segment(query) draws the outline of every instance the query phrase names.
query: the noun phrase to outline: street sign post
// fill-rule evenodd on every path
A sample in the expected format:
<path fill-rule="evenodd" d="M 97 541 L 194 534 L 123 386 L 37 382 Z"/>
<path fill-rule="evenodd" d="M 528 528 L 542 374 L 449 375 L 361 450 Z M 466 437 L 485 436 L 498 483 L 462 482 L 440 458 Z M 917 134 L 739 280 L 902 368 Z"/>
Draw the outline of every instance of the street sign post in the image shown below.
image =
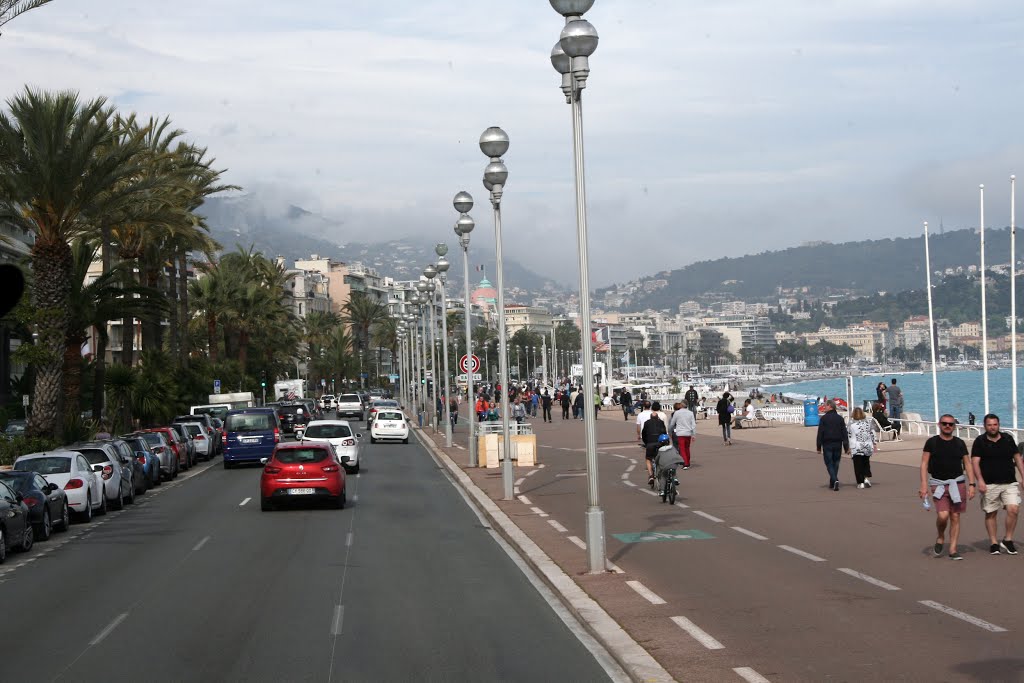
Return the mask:
<path fill-rule="evenodd" d="M 467 383 L 467 374 L 464 373 L 457 376 L 457 381 L 461 383 Z M 482 375 L 478 373 L 473 373 L 473 380 L 478 381 L 482 380 Z"/>
<path fill-rule="evenodd" d="M 460 356 L 459 365 L 459 370 L 463 373 L 471 372 L 475 373 L 481 369 L 481 361 L 475 354 L 471 356 L 467 355 Z M 468 368 L 470 361 L 472 364 L 472 368 Z"/>
<path fill-rule="evenodd" d="M 213 387 L 214 389 L 213 393 L 216 394 L 220 394 L 221 392 L 221 380 L 217 379 L 215 379 L 213 383 Z"/>

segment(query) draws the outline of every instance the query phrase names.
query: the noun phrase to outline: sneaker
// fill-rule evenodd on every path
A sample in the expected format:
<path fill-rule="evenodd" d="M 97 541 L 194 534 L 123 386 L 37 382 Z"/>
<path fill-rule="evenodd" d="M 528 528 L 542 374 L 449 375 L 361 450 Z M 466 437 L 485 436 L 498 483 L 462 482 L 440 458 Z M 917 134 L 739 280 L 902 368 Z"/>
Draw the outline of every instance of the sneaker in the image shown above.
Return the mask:
<path fill-rule="evenodd" d="M 864 484 L 866 488 L 871 488 L 872 485 L 870 479 L 866 478 L 865 477 Z"/>
<path fill-rule="evenodd" d="M 951 552 L 949 555 L 949 559 L 954 560 L 961 560 L 964 558 L 958 553 L 960 552 Z"/>
<path fill-rule="evenodd" d="M 655 478 L 653 477 L 649 477 L 648 481 L 648 485 L 653 485 L 655 481 Z"/>
<path fill-rule="evenodd" d="M 691 467 L 687 466 L 685 466 L 682 468 L 684 471 L 689 469 Z"/>
<path fill-rule="evenodd" d="M 995 543 L 990 545 L 990 555 L 1000 555 L 1000 544 L 995 544 Z"/>
<path fill-rule="evenodd" d="M 863 489 L 865 488 L 865 484 L 864 483 L 860 483 L 856 485 L 858 489 Z"/>
<path fill-rule="evenodd" d="M 834 482 L 833 489 L 835 491 L 839 491 L 840 485 L 839 481 L 835 481 L 837 482 Z"/>
<path fill-rule="evenodd" d="M 943 549 L 943 543 L 935 543 L 933 549 L 933 553 L 935 557 L 941 556 Z"/>
<path fill-rule="evenodd" d="M 1013 541 L 1006 539 L 1000 543 L 1001 548 L 1006 551 L 1010 555 L 1016 555 L 1018 554 Z"/>

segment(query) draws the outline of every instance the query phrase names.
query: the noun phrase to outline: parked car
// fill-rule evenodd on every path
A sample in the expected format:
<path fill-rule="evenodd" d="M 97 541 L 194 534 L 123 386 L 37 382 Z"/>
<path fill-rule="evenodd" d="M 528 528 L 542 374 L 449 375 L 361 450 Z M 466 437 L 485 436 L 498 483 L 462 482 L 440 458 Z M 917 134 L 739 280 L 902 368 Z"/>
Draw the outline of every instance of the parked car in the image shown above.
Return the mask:
<path fill-rule="evenodd" d="M 216 445 L 216 453 L 218 454 L 222 453 L 223 449 L 224 421 L 219 418 L 212 418 L 213 425 Z"/>
<path fill-rule="evenodd" d="M 17 436 L 23 436 L 27 426 L 27 420 L 21 419 L 10 419 L 7 423 L 1 436 L 6 439 L 11 439 Z"/>
<path fill-rule="evenodd" d="M 301 443 L 328 442 L 333 446 L 340 462 L 342 457 L 347 457 L 345 468 L 348 473 L 358 473 L 360 469 L 360 446 L 361 434 L 356 434 L 348 421 L 340 420 L 318 420 L 309 423 L 301 439 Z"/>
<path fill-rule="evenodd" d="M 35 540 L 44 541 L 49 539 L 53 530 L 66 531 L 70 525 L 70 510 L 66 493 L 55 483 L 49 482 L 36 472 L 4 471 L 0 473 L 0 482 L 5 483 L 16 492 L 20 494 L 29 511 L 29 518 L 34 528 Z"/>
<path fill-rule="evenodd" d="M 103 481 L 100 475 L 94 472 L 93 467 L 82 454 L 72 450 L 62 450 L 27 454 L 18 457 L 13 466 L 15 471 L 34 472 L 43 475 L 48 482 L 59 485 L 66 494 L 69 507 L 83 521 L 90 522 L 94 514 L 101 515 L 106 513 L 106 497 L 103 490 Z"/>
<path fill-rule="evenodd" d="M 177 416 L 171 422 L 185 424 L 193 422 L 200 422 L 205 428 L 204 434 L 208 439 L 213 435 L 214 447 L 210 453 L 210 457 L 212 457 L 220 452 L 219 434 L 215 426 L 214 422 L 218 418 L 209 414 L 204 413 L 200 414 Z M 205 451 L 197 443 L 197 453 Z"/>
<path fill-rule="evenodd" d="M 132 479 L 134 495 L 144 494 L 149 489 L 149 482 L 145 470 L 145 459 L 140 460 L 131 446 L 124 440 L 120 438 L 109 439 L 104 441 L 114 446 L 120 456 L 121 462 L 124 467 L 131 467 L 132 473 Z"/>
<path fill-rule="evenodd" d="M 9 487 L 6 482 L 0 482 L 0 563 L 6 560 L 8 549 L 15 548 L 25 551 L 30 550 L 34 542 L 34 528 L 30 521 L 28 507 L 22 500 L 22 496 Z"/>
<path fill-rule="evenodd" d="M 208 461 L 213 457 L 214 442 L 212 433 L 204 424 L 197 422 L 180 423 L 186 428 L 194 443 L 197 457 L 202 459 Z"/>
<path fill-rule="evenodd" d="M 142 434 L 137 433 L 126 435 L 121 437 L 128 445 L 143 467 L 143 471 L 148 487 L 160 486 L 162 482 L 162 473 L 161 460 L 158 454 Z M 160 436 L 156 434 L 156 439 L 161 440 Z"/>
<path fill-rule="evenodd" d="M 264 464 L 260 485 L 261 511 L 272 510 L 277 503 L 286 501 L 328 499 L 338 508 L 343 508 L 346 502 L 346 481 L 344 469 L 330 443 L 293 443 L 278 445 L 269 457 L 261 460 Z"/>
<path fill-rule="evenodd" d="M 311 417 L 307 407 L 302 403 L 296 402 L 279 405 L 276 410 L 282 433 L 287 434 L 294 434 L 297 428 L 304 427 L 310 421 Z"/>
<path fill-rule="evenodd" d="M 378 410 L 382 408 L 389 408 L 397 410 L 401 410 L 399 402 L 394 400 L 386 399 L 379 399 L 372 402 L 368 411 L 366 428 L 369 429 L 371 426 L 375 415 Z"/>
<path fill-rule="evenodd" d="M 354 417 L 360 421 L 365 420 L 365 408 L 362 398 L 356 393 L 346 393 L 338 396 L 336 409 L 338 418 L 349 417 Z"/>
<path fill-rule="evenodd" d="M 73 444 L 68 448 L 82 454 L 92 466 L 94 471 L 99 473 L 103 481 L 105 497 L 109 505 L 116 509 L 122 509 L 125 501 L 134 502 L 134 493 L 133 470 L 130 466 L 124 466 L 121 461 L 121 457 L 110 443 L 97 441 Z"/>
<path fill-rule="evenodd" d="M 409 440 L 409 426 L 404 414 L 400 411 L 383 409 L 377 412 L 370 429 L 371 444 L 381 440 L 399 440 L 407 444 Z"/>
<path fill-rule="evenodd" d="M 144 438 L 160 459 L 160 468 L 162 476 L 166 481 L 176 478 L 180 469 L 180 459 L 173 431 L 163 428 L 155 428 L 135 433 Z"/>
<path fill-rule="evenodd" d="M 224 469 L 230 469 L 239 463 L 256 463 L 270 456 L 281 439 L 276 410 L 268 408 L 246 408 L 229 411 L 225 424 L 225 437 L 223 463 Z"/>
<path fill-rule="evenodd" d="M 167 425 L 167 428 L 172 430 L 177 434 L 180 443 L 184 449 L 186 454 L 186 466 L 182 469 L 189 469 L 195 465 L 197 461 L 196 451 L 194 441 L 187 431 L 181 423 L 172 423 Z"/>
<path fill-rule="evenodd" d="M 323 415 L 319 405 L 315 399 L 307 398 L 298 399 L 298 402 L 304 405 L 309 416 L 309 420 L 321 419 Z"/>

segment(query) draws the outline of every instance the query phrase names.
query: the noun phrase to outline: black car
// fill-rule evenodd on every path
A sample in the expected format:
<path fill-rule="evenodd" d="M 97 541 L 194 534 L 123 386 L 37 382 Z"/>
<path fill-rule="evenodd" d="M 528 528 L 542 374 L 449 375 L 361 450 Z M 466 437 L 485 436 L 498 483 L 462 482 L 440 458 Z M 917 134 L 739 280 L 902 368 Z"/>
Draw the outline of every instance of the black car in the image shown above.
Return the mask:
<path fill-rule="evenodd" d="M 297 426 L 302 425 L 304 428 L 312 418 L 306 405 L 302 403 L 296 402 L 297 403 L 283 404 L 277 407 L 276 411 L 281 427 L 281 431 L 284 433 L 294 434 Z"/>
<path fill-rule="evenodd" d="M 34 472 L 10 471 L 1 471 L 0 482 L 5 483 L 18 494 L 22 496 L 23 502 L 28 508 L 30 521 L 34 528 L 34 538 L 43 542 L 50 537 L 52 530 L 65 531 L 70 527 L 70 510 L 66 494 L 57 484 L 47 482 L 44 477 Z"/>
<path fill-rule="evenodd" d="M 8 549 L 30 550 L 34 542 L 34 529 L 29 519 L 29 508 L 22 500 L 22 495 L 16 492 L 4 482 L 0 481 L 0 563 L 6 561 Z"/>

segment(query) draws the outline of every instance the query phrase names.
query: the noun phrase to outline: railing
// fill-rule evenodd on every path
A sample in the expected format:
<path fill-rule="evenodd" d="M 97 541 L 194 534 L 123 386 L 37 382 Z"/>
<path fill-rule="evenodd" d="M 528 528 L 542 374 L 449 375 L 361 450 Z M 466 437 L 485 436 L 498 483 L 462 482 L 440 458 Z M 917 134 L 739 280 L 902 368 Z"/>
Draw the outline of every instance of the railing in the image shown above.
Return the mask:
<path fill-rule="evenodd" d="M 804 420 L 804 410 L 802 406 L 777 405 L 768 404 L 760 409 L 761 413 L 767 418 L 781 422 L 793 424 L 803 424 Z"/>
<path fill-rule="evenodd" d="M 477 422 L 478 432 L 481 435 L 494 434 L 502 434 L 502 423 L 498 421 L 496 422 Z M 509 429 L 510 435 L 528 435 L 533 434 L 532 424 L 526 422 L 522 423 L 517 423 L 510 420 Z"/>
<path fill-rule="evenodd" d="M 891 419 L 890 422 L 900 424 L 902 434 L 914 436 L 932 436 L 939 433 L 939 426 L 937 422 L 914 419 Z M 959 438 L 971 441 L 984 432 L 984 428 L 979 425 L 969 425 L 959 424 L 955 427 L 954 434 Z M 1023 430 L 1003 429 L 1002 431 L 1009 433 L 1016 441 L 1020 441 L 1020 434 Z"/>

